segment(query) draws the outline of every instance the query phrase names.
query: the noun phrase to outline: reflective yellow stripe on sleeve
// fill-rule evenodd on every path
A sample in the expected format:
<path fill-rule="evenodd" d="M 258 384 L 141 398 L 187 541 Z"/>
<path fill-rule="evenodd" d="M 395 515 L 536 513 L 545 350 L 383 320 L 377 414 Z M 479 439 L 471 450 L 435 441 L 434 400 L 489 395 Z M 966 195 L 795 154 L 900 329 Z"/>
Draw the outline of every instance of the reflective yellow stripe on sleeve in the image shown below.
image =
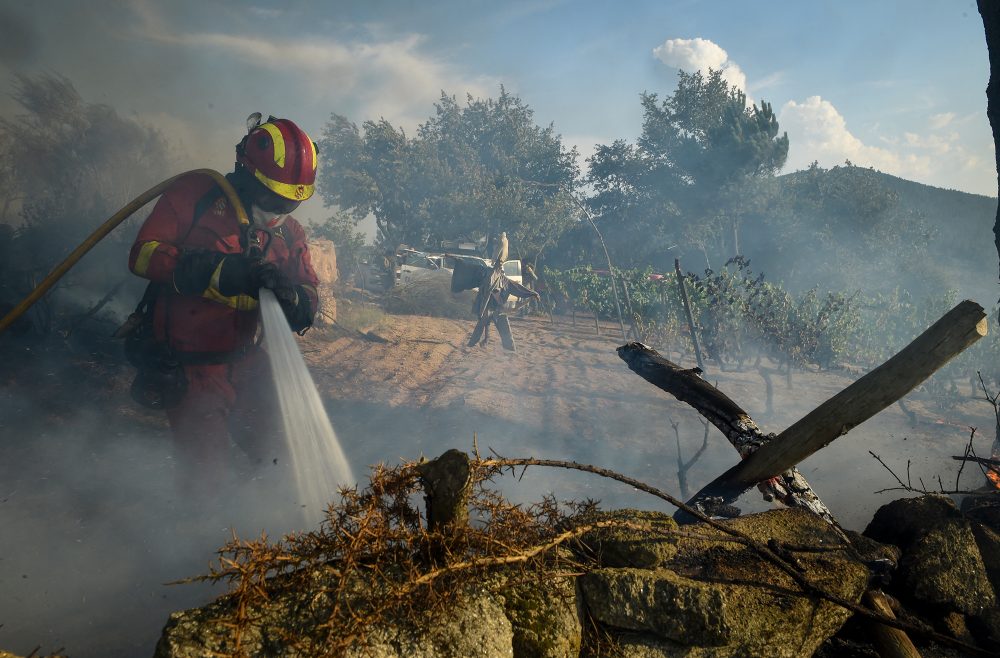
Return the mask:
<path fill-rule="evenodd" d="M 160 244 L 158 241 L 147 241 L 141 248 L 133 269 L 134 273 L 140 276 L 145 276 L 148 269 L 151 257 Z"/>
<path fill-rule="evenodd" d="M 220 262 L 214 271 L 209 283 L 209 287 L 203 292 L 202 296 L 213 301 L 224 304 L 232 308 L 243 311 L 253 310 L 258 307 L 258 301 L 251 296 L 242 294 L 234 296 L 225 296 L 219 290 L 220 279 L 223 262 Z"/>

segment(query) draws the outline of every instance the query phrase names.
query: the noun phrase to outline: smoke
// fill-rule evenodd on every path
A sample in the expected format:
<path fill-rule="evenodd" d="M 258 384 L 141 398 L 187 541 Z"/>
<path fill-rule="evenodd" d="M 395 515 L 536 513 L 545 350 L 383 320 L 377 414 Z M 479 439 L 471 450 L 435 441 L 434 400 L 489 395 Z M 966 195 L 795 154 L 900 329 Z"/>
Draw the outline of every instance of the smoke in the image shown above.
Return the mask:
<path fill-rule="evenodd" d="M 0 430 L 5 438 L 0 470 L 0 587 L 5 594 L 0 606 L 0 646 L 24 655 L 40 644 L 47 652 L 62 647 L 72 656 L 134 657 L 149 654 L 171 612 L 204 604 L 224 591 L 223 587 L 204 584 L 170 585 L 166 583 L 206 573 L 215 551 L 235 533 L 252 539 L 264 531 L 275 537 L 303 527 L 293 485 L 275 468 L 254 469 L 236 448 L 231 450 L 233 468 L 241 474 L 237 485 L 211 484 L 209 498 L 196 497 L 182 487 L 185 466 L 177 461 L 170 432 L 160 414 L 139 409 L 126 397 L 131 371 L 125 367 L 103 383 L 82 362 L 66 362 L 67 354 L 40 355 L 18 366 L 18 373 L 37 372 L 41 381 L 37 389 L 18 378 L 16 386 L 5 386 L 0 397 Z"/>
<path fill-rule="evenodd" d="M 24 66 L 34 58 L 39 46 L 39 36 L 35 26 L 9 8 L 0 8 L 0 66 L 5 66 L 11 68 Z"/>

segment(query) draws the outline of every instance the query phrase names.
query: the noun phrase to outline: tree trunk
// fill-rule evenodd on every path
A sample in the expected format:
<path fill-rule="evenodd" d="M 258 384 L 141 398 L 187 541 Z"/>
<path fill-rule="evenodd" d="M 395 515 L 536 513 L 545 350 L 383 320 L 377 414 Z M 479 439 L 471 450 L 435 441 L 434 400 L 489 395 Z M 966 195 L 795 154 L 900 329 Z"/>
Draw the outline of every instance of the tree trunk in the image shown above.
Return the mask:
<path fill-rule="evenodd" d="M 988 49 L 990 65 L 990 77 L 986 91 L 987 99 L 987 115 L 991 125 L 994 141 L 996 164 L 997 170 L 1000 171 L 1000 0 L 978 0 L 978 7 L 984 23 L 986 44 Z M 994 228 L 995 245 L 1000 256 L 1000 207 L 998 207 Z"/>

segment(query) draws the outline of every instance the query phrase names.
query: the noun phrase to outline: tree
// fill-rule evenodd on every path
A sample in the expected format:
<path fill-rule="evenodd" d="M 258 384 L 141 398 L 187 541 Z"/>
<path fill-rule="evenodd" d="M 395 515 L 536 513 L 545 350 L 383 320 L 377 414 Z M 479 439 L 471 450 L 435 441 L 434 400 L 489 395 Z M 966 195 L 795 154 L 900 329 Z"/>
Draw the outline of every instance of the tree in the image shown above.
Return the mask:
<path fill-rule="evenodd" d="M 18 299 L 85 237 L 124 204 L 168 175 L 167 143 L 156 128 L 122 116 L 107 105 L 86 102 L 67 78 L 52 73 L 35 76 L 18 75 L 15 79 L 12 96 L 20 108 L 20 114 L 0 119 L 0 144 L 4 153 L 0 161 L 0 193 L 4 197 L 3 217 L 6 235 L 0 261 L 0 295 L 6 303 Z M 100 294 L 126 276 L 125 262 L 138 218 L 110 235 L 64 280 L 63 289 L 76 284 Z"/>
<path fill-rule="evenodd" d="M 724 80 L 720 71 L 709 70 L 708 75 L 680 72 L 676 92 L 661 101 L 656 93 L 643 93 L 640 98 L 644 116 L 642 134 L 634 146 L 621 141 L 598 149 L 590 163 L 589 181 L 598 193 L 590 202 L 608 226 L 631 236 L 632 260 L 652 262 L 669 260 L 664 252 L 671 242 L 680 242 L 684 246 L 727 257 L 739 252 L 739 223 L 745 212 L 742 203 L 747 186 L 774 175 L 784 164 L 788 148 L 787 134 L 779 135 L 779 126 L 769 103 L 747 106 L 745 94 Z M 638 237 L 645 237 L 638 252 L 634 251 Z"/>
<path fill-rule="evenodd" d="M 321 176 L 321 192 L 327 205 L 337 206 L 357 218 L 373 213 L 379 232 L 379 242 L 391 247 L 401 243 L 431 247 L 446 239 L 494 237 L 506 230 L 513 255 L 529 259 L 537 256 L 575 221 L 576 211 L 572 196 L 579 181 L 575 150 L 566 150 L 553 126 L 541 127 L 534 123 L 533 112 L 524 102 L 501 87 L 499 98 L 477 99 L 469 96 L 464 107 L 453 97 L 443 93 L 435 107 L 435 114 L 419 127 L 413 139 L 384 120 L 365 122 L 361 130 L 343 116 L 333 115 L 325 130 L 321 150 L 325 157 Z"/>
<path fill-rule="evenodd" d="M 337 266 L 341 279 L 345 279 L 352 274 L 363 258 L 366 244 L 366 237 L 364 233 L 356 230 L 357 220 L 347 213 L 338 213 L 313 229 L 312 233 L 318 237 L 326 238 L 332 241 L 336 248 Z"/>
<path fill-rule="evenodd" d="M 325 128 L 320 146 L 323 162 L 320 172 L 320 190 L 326 205 L 338 207 L 359 220 L 370 214 L 374 215 L 380 239 L 393 246 L 406 239 L 408 210 L 403 193 L 410 142 L 402 129 L 398 130 L 383 118 L 379 122 L 367 121 L 363 124 L 364 135 L 345 117 L 334 113 Z"/>

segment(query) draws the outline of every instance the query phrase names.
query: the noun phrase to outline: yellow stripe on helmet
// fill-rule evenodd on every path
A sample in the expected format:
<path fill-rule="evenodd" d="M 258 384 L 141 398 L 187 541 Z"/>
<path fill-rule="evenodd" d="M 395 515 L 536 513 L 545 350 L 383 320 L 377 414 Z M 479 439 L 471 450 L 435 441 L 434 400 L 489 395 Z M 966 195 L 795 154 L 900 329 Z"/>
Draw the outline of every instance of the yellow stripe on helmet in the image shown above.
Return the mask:
<path fill-rule="evenodd" d="M 270 134 L 274 148 L 274 161 L 279 167 L 284 168 L 285 164 L 285 140 L 278 126 L 272 123 L 265 123 L 260 126 Z"/>
<path fill-rule="evenodd" d="M 284 198 L 295 201 L 303 201 L 311 197 L 314 192 L 314 185 L 293 185 L 276 181 L 266 176 L 259 169 L 254 172 L 254 176 L 269 189 Z"/>
<path fill-rule="evenodd" d="M 314 171 L 317 169 L 318 161 L 318 155 L 315 143 L 309 140 L 312 151 L 313 158 L 312 167 Z"/>
<path fill-rule="evenodd" d="M 147 241 L 142 246 L 134 266 L 133 271 L 136 275 L 145 276 L 152 256 L 155 251 L 160 244 L 158 241 Z"/>

